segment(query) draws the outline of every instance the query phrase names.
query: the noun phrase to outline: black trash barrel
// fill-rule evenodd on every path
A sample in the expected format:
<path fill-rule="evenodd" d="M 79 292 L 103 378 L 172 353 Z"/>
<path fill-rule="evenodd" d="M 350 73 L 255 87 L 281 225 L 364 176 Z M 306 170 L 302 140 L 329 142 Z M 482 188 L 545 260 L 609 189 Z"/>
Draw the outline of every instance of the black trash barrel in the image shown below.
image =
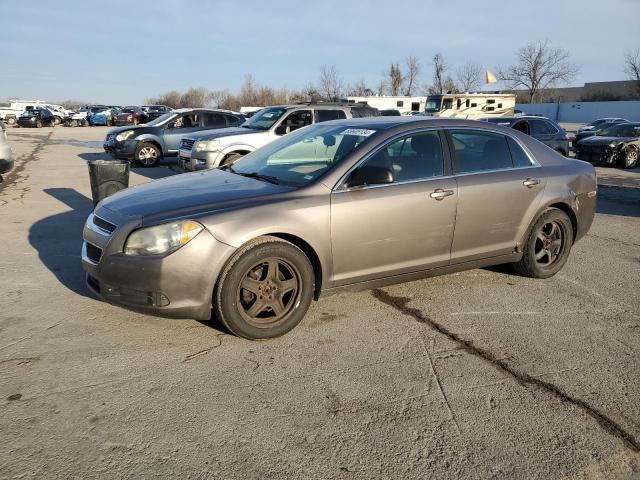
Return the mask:
<path fill-rule="evenodd" d="M 87 162 L 88 164 L 93 203 L 94 207 L 103 199 L 121 190 L 128 188 L 129 180 L 130 163 L 125 160 L 93 160 Z"/>

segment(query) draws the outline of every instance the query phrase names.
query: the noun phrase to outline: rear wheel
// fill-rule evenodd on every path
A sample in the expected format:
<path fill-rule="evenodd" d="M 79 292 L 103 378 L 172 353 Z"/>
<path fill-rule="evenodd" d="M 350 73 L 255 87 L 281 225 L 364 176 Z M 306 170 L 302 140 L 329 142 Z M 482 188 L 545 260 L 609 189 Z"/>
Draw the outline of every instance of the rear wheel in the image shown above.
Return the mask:
<path fill-rule="evenodd" d="M 41 128 L 43 126 L 41 120 L 37 120 L 36 123 L 36 128 Z"/>
<path fill-rule="evenodd" d="M 60 124 L 61 123 L 61 119 L 58 117 L 54 117 L 53 121 L 53 125 L 56 126 Z"/>
<path fill-rule="evenodd" d="M 214 292 L 214 310 L 217 317 L 233 334 L 252 340 L 271 338 L 283 335 L 295 327 L 302 319 L 306 313 L 312 300 L 314 289 L 314 273 L 312 265 L 306 255 L 295 245 L 275 237 L 265 236 L 257 239 L 239 250 L 228 263 L 221 274 Z"/>
<path fill-rule="evenodd" d="M 516 271 L 523 275 L 536 278 L 547 278 L 553 276 L 564 266 L 568 258 L 573 241 L 573 228 L 570 218 L 562 211 L 554 207 L 544 212 L 537 220 L 531 229 L 523 249 L 523 258 L 518 262 L 513 264 Z"/>
<path fill-rule="evenodd" d="M 135 158 L 142 166 L 146 167 L 150 167 L 155 166 L 158 162 L 160 158 L 161 154 L 160 149 L 155 145 L 151 143 L 145 142 L 141 142 L 137 147 L 135 153 Z"/>
<path fill-rule="evenodd" d="M 638 148 L 630 144 L 620 155 L 619 164 L 621 167 L 626 169 L 633 168 L 638 164 L 639 151 Z"/>
<path fill-rule="evenodd" d="M 12 126 L 16 124 L 16 119 L 14 116 L 10 116 L 6 118 L 5 121 L 8 125 Z"/>

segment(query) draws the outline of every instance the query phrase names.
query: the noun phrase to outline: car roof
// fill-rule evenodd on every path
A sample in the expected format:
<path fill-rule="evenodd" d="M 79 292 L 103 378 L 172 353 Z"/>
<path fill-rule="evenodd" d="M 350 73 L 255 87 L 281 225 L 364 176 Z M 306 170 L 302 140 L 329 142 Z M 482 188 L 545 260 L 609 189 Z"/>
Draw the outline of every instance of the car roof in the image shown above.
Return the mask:
<path fill-rule="evenodd" d="M 349 127 L 379 130 L 383 130 L 396 127 L 407 127 L 407 129 L 418 128 L 460 127 L 489 128 L 500 128 L 500 126 L 491 123 L 474 120 L 432 117 L 410 116 L 381 116 L 379 117 L 367 117 L 335 120 L 324 122 L 317 125 L 330 125 L 328 124 L 343 125 Z"/>
<path fill-rule="evenodd" d="M 201 107 L 195 108 L 184 108 L 174 109 L 166 113 L 176 113 L 176 114 L 200 111 L 218 113 L 225 113 L 237 115 L 243 115 L 240 113 L 235 111 L 224 109 L 207 108 Z"/>

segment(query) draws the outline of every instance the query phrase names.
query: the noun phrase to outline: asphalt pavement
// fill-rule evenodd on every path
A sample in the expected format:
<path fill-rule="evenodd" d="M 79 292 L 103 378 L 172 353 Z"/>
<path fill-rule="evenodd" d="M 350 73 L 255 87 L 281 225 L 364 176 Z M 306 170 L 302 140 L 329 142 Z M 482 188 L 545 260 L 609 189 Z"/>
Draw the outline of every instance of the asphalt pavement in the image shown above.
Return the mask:
<path fill-rule="evenodd" d="M 80 478 L 369 479 L 374 478 L 415 479 L 500 478 L 511 479 L 640 479 L 640 169 L 599 168 L 599 209 L 590 233 L 574 246 L 566 267 L 551 280 L 535 280 L 516 275 L 507 267 L 476 270 L 369 291 L 332 296 L 314 303 L 304 321 L 286 337 L 253 343 L 227 334 L 216 323 L 154 318 L 99 302 L 86 290 L 79 256 L 83 224 L 92 207 L 86 160 L 106 158 L 100 146 L 106 127 L 8 129 L 8 139 L 16 154 L 16 167 L 0 187 L 0 478 Z M 132 168 L 132 185 L 176 174 L 169 159 L 156 169 Z"/>

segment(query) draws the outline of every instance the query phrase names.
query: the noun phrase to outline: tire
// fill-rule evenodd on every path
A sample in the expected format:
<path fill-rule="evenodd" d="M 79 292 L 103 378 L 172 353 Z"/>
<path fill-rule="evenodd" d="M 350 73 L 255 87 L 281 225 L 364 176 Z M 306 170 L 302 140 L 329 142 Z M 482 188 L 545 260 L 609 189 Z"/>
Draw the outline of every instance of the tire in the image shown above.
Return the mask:
<path fill-rule="evenodd" d="M 288 332 L 301 322 L 312 301 L 315 285 L 313 267 L 304 252 L 291 243 L 275 237 L 265 236 L 256 239 L 238 250 L 229 261 L 223 270 L 214 290 L 214 314 L 232 334 L 248 339 L 254 340 L 278 337 Z"/>
<path fill-rule="evenodd" d="M 557 208 L 550 208 L 541 214 L 528 232 L 528 237 L 524 245 L 522 259 L 513 265 L 516 271 L 525 276 L 536 278 L 549 278 L 561 270 L 568 258 L 573 242 L 573 225 L 567 214 Z"/>
<path fill-rule="evenodd" d="M 162 154 L 158 146 L 152 143 L 148 142 L 141 142 L 137 147 L 134 154 L 135 160 L 139 163 L 144 167 L 152 167 L 156 165 L 161 158 Z"/>
<path fill-rule="evenodd" d="M 232 153 L 224 157 L 219 166 L 220 167 L 225 166 L 231 164 L 240 158 L 241 158 L 245 155 L 238 153 Z"/>
<path fill-rule="evenodd" d="M 84 119 L 81 122 L 81 126 L 85 127 L 88 126 L 88 120 Z"/>
<path fill-rule="evenodd" d="M 53 124 L 53 126 L 56 126 L 60 124 L 61 122 L 60 118 L 58 117 L 54 117 Z"/>
<path fill-rule="evenodd" d="M 621 152 L 618 163 L 621 168 L 628 169 L 634 168 L 638 164 L 639 150 L 637 147 L 631 145 L 626 148 L 624 152 Z"/>
<path fill-rule="evenodd" d="M 43 125 L 42 124 L 41 120 L 37 120 L 36 123 L 36 128 L 42 128 Z"/>
<path fill-rule="evenodd" d="M 17 122 L 16 118 L 14 116 L 10 116 L 6 118 L 5 121 L 8 124 L 6 125 L 14 126 Z"/>

